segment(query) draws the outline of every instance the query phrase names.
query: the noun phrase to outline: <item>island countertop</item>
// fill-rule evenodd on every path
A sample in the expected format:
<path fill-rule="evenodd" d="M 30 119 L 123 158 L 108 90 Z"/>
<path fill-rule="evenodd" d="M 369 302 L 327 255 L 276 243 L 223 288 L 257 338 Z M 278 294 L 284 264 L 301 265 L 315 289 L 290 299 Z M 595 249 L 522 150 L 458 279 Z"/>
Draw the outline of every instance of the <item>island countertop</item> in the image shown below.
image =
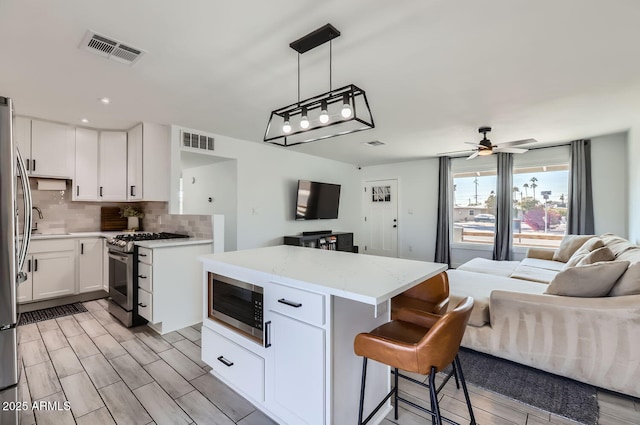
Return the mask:
<path fill-rule="evenodd" d="M 311 290 L 373 305 L 377 305 L 429 278 L 447 269 L 447 265 L 438 263 L 385 257 L 284 245 L 206 255 L 198 257 L 209 269 L 221 274 L 240 271 L 242 269 L 269 275 L 274 281 L 305 289 Z"/>

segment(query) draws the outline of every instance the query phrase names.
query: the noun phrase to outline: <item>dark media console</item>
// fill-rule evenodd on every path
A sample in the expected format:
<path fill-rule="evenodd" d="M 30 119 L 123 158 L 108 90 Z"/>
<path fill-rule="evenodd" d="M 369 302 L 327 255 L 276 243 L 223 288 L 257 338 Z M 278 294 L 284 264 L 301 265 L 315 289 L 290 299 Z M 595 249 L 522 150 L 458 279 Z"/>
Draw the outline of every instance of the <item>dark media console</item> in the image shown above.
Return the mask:
<path fill-rule="evenodd" d="M 357 247 L 354 247 L 353 242 L 353 233 L 324 231 L 316 231 L 312 232 L 305 232 L 301 235 L 285 236 L 284 239 L 284 244 L 289 245 L 306 247 L 339 251 L 350 252 L 357 252 Z"/>

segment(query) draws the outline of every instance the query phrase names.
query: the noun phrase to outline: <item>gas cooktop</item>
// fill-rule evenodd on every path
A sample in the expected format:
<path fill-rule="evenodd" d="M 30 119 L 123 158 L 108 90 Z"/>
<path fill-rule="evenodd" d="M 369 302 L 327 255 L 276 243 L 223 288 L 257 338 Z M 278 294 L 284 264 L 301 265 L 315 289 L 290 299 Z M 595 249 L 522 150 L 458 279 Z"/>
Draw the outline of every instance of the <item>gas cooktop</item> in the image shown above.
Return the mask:
<path fill-rule="evenodd" d="M 106 241 L 110 248 L 123 252 L 133 252 L 134 246 L 134 242 L 140 241 L 157 240 L 168 239 L 189 238 L 188 235 L 164 232 L 155 233 L 151 232 L 138 232 L 134 233 L 130 233 L 120 234 L 108 239 Z"/>

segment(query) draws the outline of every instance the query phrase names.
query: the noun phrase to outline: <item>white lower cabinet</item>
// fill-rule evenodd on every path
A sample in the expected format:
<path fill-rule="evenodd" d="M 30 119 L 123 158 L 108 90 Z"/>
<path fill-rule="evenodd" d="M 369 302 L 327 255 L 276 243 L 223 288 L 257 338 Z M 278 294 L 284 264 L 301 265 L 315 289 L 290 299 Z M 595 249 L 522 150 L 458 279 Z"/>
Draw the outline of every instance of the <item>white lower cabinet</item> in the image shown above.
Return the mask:
<path fill-rule="evenodd" d="M 33 301 L 74 294 L 75 290 L 75 241 L 70 239 L 62 240 L 32 241 L 30 250 L 32 289 L 32 299 Z"/>
<path fill-rule="evenodd" d="M 92 238 L 88 239 L 78 239 L 78 271 L 79 293 L 101 290 L 103 287 L 103 265 L 104 259 L 102 238 Z"/>
<path fill-rule="evenodd" d="M 262 402 L 265 398 L 265 360 L 260 356 L 233 342 L 222 335 L 203 326 L 202 351 L 203 360 L 210 365 L 216 374 L 234 384 L 240 391 L 245 393 L 253 399 Z"/>
<path fill-rule="evenodd" d="M 269 394 L 268 403 L 273 412 L 289 423 L 300 423 L 312 425 L 325 424 L 325 333 L 323 329 L 274 312 L 270 312 L 265 315 L 267 322 L 271 322 L 269 326 L 270 341 L 273 359 L 271 385 Z"/>

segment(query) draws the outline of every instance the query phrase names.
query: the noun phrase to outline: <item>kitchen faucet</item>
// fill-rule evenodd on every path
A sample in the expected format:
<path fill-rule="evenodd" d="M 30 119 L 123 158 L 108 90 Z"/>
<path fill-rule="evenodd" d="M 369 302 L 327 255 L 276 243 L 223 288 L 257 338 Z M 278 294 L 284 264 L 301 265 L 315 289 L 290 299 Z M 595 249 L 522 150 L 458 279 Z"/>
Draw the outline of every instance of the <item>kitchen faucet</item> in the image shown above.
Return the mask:
<path fill-rule="evenodd" d="M 32 209 L 34 209 L 37 211 L 39 219 L 43 219 L 44 218 L 42 212 L 40 208 L 36 206 L 33 206 Z M 38 230 L 37 227 L 37 221 L 33 220 L 33 226 L 31 230 L 33 232 Z"/>

